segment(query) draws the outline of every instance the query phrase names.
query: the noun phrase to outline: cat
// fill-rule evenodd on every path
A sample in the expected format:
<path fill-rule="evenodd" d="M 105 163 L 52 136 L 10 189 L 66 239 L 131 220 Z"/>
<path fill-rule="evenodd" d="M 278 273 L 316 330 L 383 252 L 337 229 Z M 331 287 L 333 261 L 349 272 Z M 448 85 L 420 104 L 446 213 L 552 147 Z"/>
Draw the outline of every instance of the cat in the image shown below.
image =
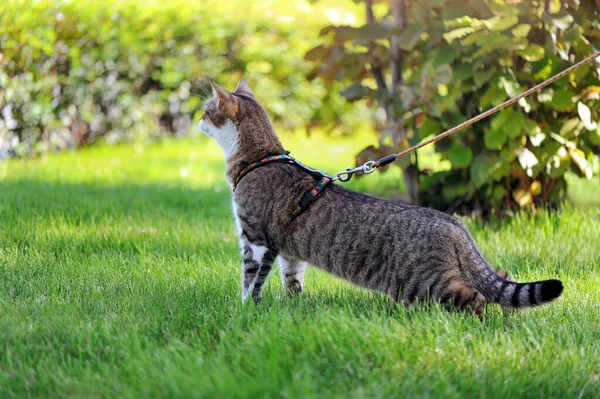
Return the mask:
<path fill-rule="evenodd" d="M 392 301 L 408 305 L 429 300 L 439 301 L 447 308 L 467 311 L 480 315 L 487 302 L 497 303 L 509 309 L 540 305 L 552 301 L 562 293 L 563 287 L 561 280 L 549 280 L 527 283 L 515 283 L 504 271 L 495 271 L 485 260 L 466 227 L 456 217 L 434 210 L 381 199 L 352 191 L 332 182 L 322 187 L 310 204 L 295 215 L 290 211 L 299 209 L 299 203 L 317 184 L 319 176 L 290 161 L 265 111 L 260 105 L 246 81 L 241 79 L 234 92 L 228 92 L 211 80 L 213 93 L 200 120 L 200 129 L 220 144 L 226 159 L 226 178 L 233 189 L 233 211 L 242 251 L 242 302 L 250 297 L 256 302 L 260 301 L 261 290 L 277 257 L 279 261 L 282 284 L 289 295 L 301 293 L 307 262 L 358 286 L 385 293 Z M 249 171 L 258 160 L 284 158 L 283 162 L 268 162 Z"/>

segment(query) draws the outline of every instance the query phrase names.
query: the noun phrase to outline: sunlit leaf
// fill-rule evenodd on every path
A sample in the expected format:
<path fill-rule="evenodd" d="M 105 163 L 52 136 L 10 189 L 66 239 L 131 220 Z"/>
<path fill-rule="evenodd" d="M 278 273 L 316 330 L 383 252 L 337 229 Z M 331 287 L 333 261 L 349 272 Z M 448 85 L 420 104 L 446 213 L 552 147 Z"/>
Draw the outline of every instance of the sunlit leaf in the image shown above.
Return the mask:
<path fill-rule="evenodd" d="M 550 88 L 545 90 L 538 94 L 538 101 L 544 103 L 552 101 L 552 99 L 554 95 L 554 90 Z"/>
<path fill-rule="evenodd" d="M 532 145 L 536 147 L 539 147 L 542 143 L 546 137 L 546 135 L 542 133 L 538 133 L 538 134 L 533 135 L 529 138 Z"/>
<path fill-rule="evenodd" d="M 497 16 L 486 21 L 486 25 L 490 30 L 495 31 L 503 31 L 513 26 L 518 23 L 518 16 L 507 16 L 505 17 Z"/>
<path fill-rule="evenodd" d="M 546 173 L 552 178 L 558 178 L 564 176 L 569 169 L 571 163 L 570 158 L 565 159 L 561 159 L 560 157 L 555 155 L 551 158 L 550 162 L 547 163 L 546 168 Z"/>
<path fill-rule="evenodd" d="M 598 125 L 597 125 L 596 121 L 593 121 L 591 117 L 591 112 L 588 106 L 581 102 L 578 102 L 578 113 L 580 118 L 584 124 L 584 126 L 587 130 L 591 131 L 596 129 Z"/>
<path fill-rule="evenodd" d="M 600 86 L 587 86 L 580 94 L 581 100 L 585 101 L 594 100 L 600 100 Z"/>
<path fill-rule="evenodd" d="M 533 198 L 530 192 L 523 189 L 517 189 L 512 192 L 513 199 L 518 203 L 521 208 L 525 208 L 533 202 Z"/>
<path fill-rule="evenodd" d="M 575 42 L 581 38 L 581 34 L 580 30 L 581 28 L 575 24 L 570 27 L 567 31 L 564 37 L 564 41 L 572 43 Z"/>
<path fill-rule="evenodd" d="M 574 148 L 569 148 L 567 151 L 571 159 L 578 168 L 582 175 L 588 179 L 588 180 L 592 178 L 593 172 L 592 174 L 592 169 L 590 164 L 585 157 L 585 154 L 580 149 Z"/>
<path fill-rule="evenodd" d="M 523 38 L 527 36 L 531 28 L 531 25 L 527 24 L 519 24 L 519 25 L 512 29 L 511 31 L 514 36 L 518 38 Z"/>
<path fill-rule="evenodd" d="M 524 123 L 524 131 L 525 131 L 527 135 L 532 136 L 536 135 L 542 132 L 537 122 L 529 118 L 525 118 Z"/>
<path fill-rule="evenodd" d="M 565 11 L 560 12 L 560 13 L 552 15 L 544 13 L 542 18 L 548 23 L 552 24 L 559 29 L 564 30 L 568 29 L 570 27 L 574 20 L 572 15 Z"/>
<path fill-rule="evenodd" d="M 538 166 L 539 162 L 537 158 L 531 151 L 526 148 L 522 148 L 518 155 L 518 160 L 521 166 L 526 172 L 528 176 L 533 177 L 533 167 Z"/>
<path fill-rule="evenodd" d="M 444 39 L 449 43 L 451 43 L 455 40 L 464 37 L 469 34 L 474 32 L 475 30 L 474 28 L 470 27 L 466 27 L 462 28 L 456 29 L 450 32 L 443 34 Z"/>
<path fill-rule="evenodd" d="M 516 52 L 528 61 L 533 62 L 539 61 L 539 60 L 543 59 L 545 55 L 545 51 L 543 47 L 539 45 L 531 43 L 524 49 Z"/>
<path fill-rule="evenodd" d="M 567 120 L 563 123 L 559 132 L 560 137 L 572 138 L 572 137 L 577 135 L 580 129 L 580 127 L 581 121 L 577 118 L 573 118 Z"/>
<path fill-rule="evenodd" d="M 537 196 L 541 194 L 542 192 L 542 185 L 540 181 L 536 180 L 535 180 L 531 183 L 530 187 L 530 191 L 532 195 Z"/>

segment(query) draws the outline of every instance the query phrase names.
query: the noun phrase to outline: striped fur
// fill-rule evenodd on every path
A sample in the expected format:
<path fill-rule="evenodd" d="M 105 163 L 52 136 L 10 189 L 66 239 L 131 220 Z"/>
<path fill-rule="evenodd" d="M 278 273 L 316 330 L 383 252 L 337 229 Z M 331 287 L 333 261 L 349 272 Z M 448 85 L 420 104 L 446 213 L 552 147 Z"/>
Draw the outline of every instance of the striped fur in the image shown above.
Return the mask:
<path fill-rule="evenodd" d="M 307 262 L 356 285 L 384 293 L 392 300 L 408 305 L 430 299 L 440 301 L 448 308 L 464 309 L 480 314 L 488 301 L 507 307 L 519 308 L 544 304 L 559 296 L 563 288 L 559 279 L 528 283 L 518 283 L 509 278 L 506 272 L 493 270 L 481 254 L 469 232 L 459 220 L 449 215 L 433 210 L 380 199 L 352 191 L 335 184 L 327 186 L 310 208 L 291 221 L 289 215 L 305 192 L 315 186 L 315 180 L 307 172 L 287 163 L 273 163 L 253 170 L 240 180 L 233 195 L 235 217 L 243 253 L 243 299 L 251 295 L 256 302 L 275 259 L 279 256 L 284 287 L 290 293 L 301 292 Z M 265 112 L 256 100 L 247 84 L 242 80 L 234 93 L 227 92 L 215 84 L 215 98 L 209 102 L 201 122 L 202 129 L 221 143 L 227 143 L 226 175 L 230 185 L 246 166 L 268 156 L 286 153 L 275 133 Z"/>

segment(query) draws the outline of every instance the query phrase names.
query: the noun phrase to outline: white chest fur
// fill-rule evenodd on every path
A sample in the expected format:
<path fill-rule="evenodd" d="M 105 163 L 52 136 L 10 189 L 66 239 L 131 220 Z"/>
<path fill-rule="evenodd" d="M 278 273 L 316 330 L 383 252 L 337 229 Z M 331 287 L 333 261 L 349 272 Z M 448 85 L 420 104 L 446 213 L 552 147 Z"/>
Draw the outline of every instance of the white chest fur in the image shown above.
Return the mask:
<path fill-rule="evenodd" d="M 238 234 L 238 236 L 241 236 L 242 230 L 240 221 L 238 215 L 238 207 L 235 201 L 236 200 L 232 198 L 233 216 L 234 214 L 235 219 L 235 223 Z"/>
<path fill-rule="evenodd" d="M 215 139 L 222 149 L 226 159 L 228 158 L 236 152 L 238 147 L 238 133 L 236 127 L 231 120 L 228 120 L 222 127 L 217 127 L 209 123 L 202 121 L 200 123 L 200 128 L 209 135 L 215 138 Z"/>

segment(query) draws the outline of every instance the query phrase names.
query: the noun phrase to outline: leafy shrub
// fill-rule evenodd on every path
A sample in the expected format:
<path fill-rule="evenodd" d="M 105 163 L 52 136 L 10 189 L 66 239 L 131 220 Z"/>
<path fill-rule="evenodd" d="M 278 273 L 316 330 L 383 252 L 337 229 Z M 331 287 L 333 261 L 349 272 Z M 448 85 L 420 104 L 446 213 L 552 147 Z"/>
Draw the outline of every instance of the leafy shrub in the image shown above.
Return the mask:
<path fill-rule="evenodd" d="M 103 137 L 110 142 L 168 134 L 184 134 L 189 130 L 210 90 L 206 77 L 213 77 L 227 87 L 234 87 L 243 74 L 272 116 L 287 128 L 294 129 L 317 119 L 342 120 L 351 127 L 357 118 L 354 113 L 339 112 L 348 108 L 340 97 L 332 97 L 321 82 L 309 82 L 304 78 L 312 66 L 302 58 L 304 53 L 315 41 L 314 28 L 327 22 L 326 16 L 314 18 L 313 9 L 296 9 L 294 15 L 283 15 L 276 1 L 255 2 L 246 8 L 240 18 L 239 2 L 173 0 L 168 2 L 132 0 L 127 1 L 109 0 L 98 1 L 52 0 L 24 1 L 6 0 L 0 3 L 0 157 L 40 153 L 55 149 L 81 146 Z"/>
<path fill-rule="evenodd" d="M 385 110 L 386 122 L 381 125 L 381 145 L 375 152 L 372 148 L 366 153 L 372 158 L 406 148 L 456 125 L 548 78 L 594 52 L 600 44 L 600 8 L 597 0 L 511 1 L 507 0 L 479 1 L 433 0 L 424 3 L 392 0 L 392 8 L 367 0 L 367 24 L 361 27 L 327 26 L 321 32 L 324 43 L 309 51 L 305 57 L 319 63 L 318 76 L 330 83 L 340 80 L 352 83 L 339 94 L 351 101 L 365 98 Z M 514 106 L 435 144 L 435 149 L 446 166 L 436 171 L 427 168 L 415 155 L 401 160 L 413 201 L 452 211 L 459 209 L 487 212 L 499 208 L 535 208 L 536 204 L 556 203 L 564 197 L 566 188 L 565 173 L 570 170 L 588 179 L 592 177 L 591 161 L 595 153 L 600 153 L 600 128 L 596 122 L 600 111 L 600 69 L 598 63 L 585 66 Z"/>

